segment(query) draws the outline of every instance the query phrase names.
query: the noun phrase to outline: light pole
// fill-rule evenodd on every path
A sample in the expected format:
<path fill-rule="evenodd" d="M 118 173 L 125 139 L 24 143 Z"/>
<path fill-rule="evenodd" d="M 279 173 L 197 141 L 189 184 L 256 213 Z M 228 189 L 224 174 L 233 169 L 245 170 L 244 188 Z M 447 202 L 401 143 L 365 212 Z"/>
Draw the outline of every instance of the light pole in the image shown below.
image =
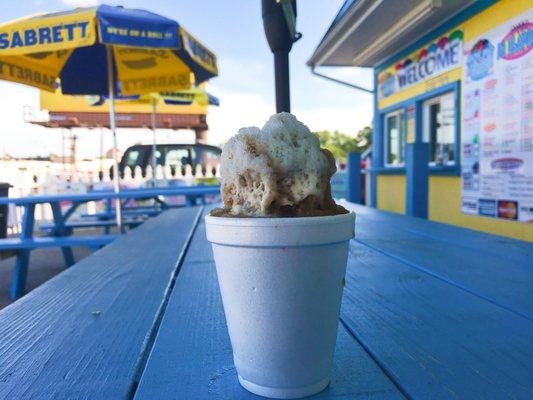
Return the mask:
<path fill-rule="evenodd" d="M 296 32 L 296 0 L 262 0 L 262 15 L 265 34 L 270 48 L 274 56 L 275 78 L 276 108 L 276 112 L 290 112 L 290 88 L 289 65 L 289 54 L 293 43 L 301 37 L 301 34 Z"/>

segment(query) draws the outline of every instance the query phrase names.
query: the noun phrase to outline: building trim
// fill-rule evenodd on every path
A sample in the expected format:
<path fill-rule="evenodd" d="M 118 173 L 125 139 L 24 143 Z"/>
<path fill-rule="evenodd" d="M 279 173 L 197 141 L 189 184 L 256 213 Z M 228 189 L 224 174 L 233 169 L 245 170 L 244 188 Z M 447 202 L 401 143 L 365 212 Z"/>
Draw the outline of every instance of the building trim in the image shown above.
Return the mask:
<path fill-rule="evenodd" d="M 384 162 L 384 118 L 386 114 L 401 109 L 406 110 L 408 106 L 415 105 L 415 143 L 419 143 L 423 141 L 423 127 L 422 120 L 423 116 L 422 103 L 431 98 L 450 92 L 454 92 L 455 116 L 455 141 L 454 146 L 455 160 L 455 164 L 446 166 L 438 165 L 429 165 L 430 174 L 459 176 L 461 168 L 460 147 L 460 121 L 461 117 L 460 102 L 460 81 L 454 81 L 427 92 L 397 103 L 382 109 L 377 109 L 376 103 L 374 123 L 378 128 L 374 130 L 373 166 L 372 170 L 377 173 L 382 174 L 389 171 L 394 174 L 405 173 L 405 167 L 398 167 L 386 166 Z M 375 155 L 380 154 L 377 160 Z"/>

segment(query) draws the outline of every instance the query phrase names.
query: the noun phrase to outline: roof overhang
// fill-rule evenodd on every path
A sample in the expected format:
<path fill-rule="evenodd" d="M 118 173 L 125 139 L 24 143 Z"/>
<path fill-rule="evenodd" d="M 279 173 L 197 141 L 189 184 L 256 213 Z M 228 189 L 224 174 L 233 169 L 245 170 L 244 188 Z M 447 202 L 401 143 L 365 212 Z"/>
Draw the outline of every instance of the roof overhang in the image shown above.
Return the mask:
<path fill-rule="evenodd" d="M 344 14 L 337 17 L 311 57 L 308 62 L 311 67 L 326 66 L 345 66 L 374 67 L 379 65 L 443 23 L 473 4 L 476 0 L 351 0 L 351 4 L 348 9 L 343 10 Z"/>

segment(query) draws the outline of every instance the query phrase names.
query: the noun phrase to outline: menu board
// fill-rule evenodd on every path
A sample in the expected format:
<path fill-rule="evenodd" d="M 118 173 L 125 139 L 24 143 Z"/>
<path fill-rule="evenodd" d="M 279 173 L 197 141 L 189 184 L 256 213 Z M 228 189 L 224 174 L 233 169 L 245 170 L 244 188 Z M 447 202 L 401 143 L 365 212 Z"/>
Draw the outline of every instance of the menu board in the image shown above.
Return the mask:
<path fill-rule="evenodd" d="M 464 45 L 462 88 L 462 131 L 461 138 L 462 166 L 462 212 L 467 214 L 521 221 L 533 221 L 533 9 L 489 31 Z"/>

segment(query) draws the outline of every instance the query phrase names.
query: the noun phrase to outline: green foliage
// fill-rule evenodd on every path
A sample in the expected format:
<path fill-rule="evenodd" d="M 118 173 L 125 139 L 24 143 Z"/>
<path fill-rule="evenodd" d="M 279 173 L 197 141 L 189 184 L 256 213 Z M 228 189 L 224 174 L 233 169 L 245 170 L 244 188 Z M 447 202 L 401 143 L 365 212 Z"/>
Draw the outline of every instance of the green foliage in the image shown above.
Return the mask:
<path fill-rule="evenodd" d="M 337 159 L 345 163 L 348 152 L 357 152 L 361 153 L 371 146 L 372 127 L 367 126 L 358 132 L 355 137 L 350 136 L 338 131 L 331 132 L 327 131 L 314 132 L 320 138 L 321 147 L 328 149 L 332 152 L 336 159 Z"/>

